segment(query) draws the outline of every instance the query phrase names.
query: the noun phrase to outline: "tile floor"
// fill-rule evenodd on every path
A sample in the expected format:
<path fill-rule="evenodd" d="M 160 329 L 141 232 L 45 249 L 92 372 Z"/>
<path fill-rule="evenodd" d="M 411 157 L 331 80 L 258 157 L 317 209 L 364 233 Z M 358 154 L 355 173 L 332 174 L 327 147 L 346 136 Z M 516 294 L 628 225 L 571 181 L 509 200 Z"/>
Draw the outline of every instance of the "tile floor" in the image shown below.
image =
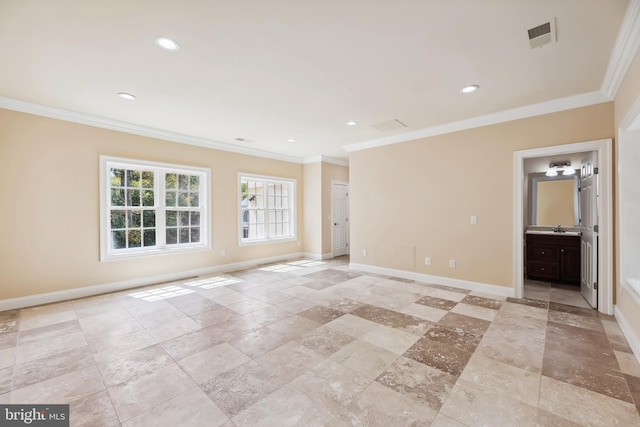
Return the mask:
<path fill-rule="evenodd" d="M 326 261 L 299 260 L 38 307 L 0 313 L 0 403 L 70 403 L 72 426 L 423 426 L 640 426 L 640 368 L 614 319 L 555 298 L 552 287 L 541 284 L 521 301 L 399 279 L 349 271 L 346 259 Z"/>
<path fill-rule="evenodd" d="M 581 294 L 579 286 L 553 283 L 524 279 L 524 297 L 526 298 L 559 303 L 586 308 L 591 308 Z"/>

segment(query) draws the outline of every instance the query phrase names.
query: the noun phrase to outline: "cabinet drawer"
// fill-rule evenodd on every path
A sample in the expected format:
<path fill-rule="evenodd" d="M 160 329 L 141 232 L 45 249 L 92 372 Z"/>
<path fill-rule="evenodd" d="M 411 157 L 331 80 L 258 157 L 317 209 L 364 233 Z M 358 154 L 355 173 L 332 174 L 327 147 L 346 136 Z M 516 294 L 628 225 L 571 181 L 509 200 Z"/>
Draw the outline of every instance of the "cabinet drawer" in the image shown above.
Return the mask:
<path fill-rule="evenodd" d="M 556 262 L 543 262 L 530 260 L 527 264 L 527 276 L 530 278 L 555 279 L 559 278 L 559 264 Z"/>
<path fill-rule="evenodd" d="M 555 261 L 558 259 L 558 247 L 540 246 L 532 246 L 528 248 L 527 255 L 529 259 L 534 259 L 544 261 L 544 260 Z"/>

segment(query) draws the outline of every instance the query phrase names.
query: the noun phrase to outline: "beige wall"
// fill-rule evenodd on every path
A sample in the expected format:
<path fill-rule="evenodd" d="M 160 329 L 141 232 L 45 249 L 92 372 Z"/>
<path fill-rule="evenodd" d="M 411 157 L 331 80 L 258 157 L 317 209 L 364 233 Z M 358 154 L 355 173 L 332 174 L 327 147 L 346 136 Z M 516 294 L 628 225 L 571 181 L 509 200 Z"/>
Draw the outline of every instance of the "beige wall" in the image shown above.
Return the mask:
<path fill-rule="evenodd" d="M 348 167 L 322 162 L 322 227 L 323 231 L 322 242 L 322 254 L 330 254 L 332 251 L 332 223 L 331 219 L 332 211 L 332 182 L 337 181 L 348 182 L 349 178 L 349 169 Z"/>
<path fill-rule="evenodd" d="M 613 137 L 613 103 L 606 103 L 588 107 L 520 120 L 350 153 L 351 261 L 367 265 L 416 271 L 421 273 L 509 287 L 513 287 L 513 215 L 514 211 L 513 172 L 513 152 L 519 150 Z M 470 225 L 470 215 L 478 216 L 478 225 Z M 425 256 L 432 257 L 432 266 L 424 266 Z M 447 266 L 450 259 L 458 261 L 454 270 Z M 361 254 L 366 248 L 368 257 Z"/>
<path fill-rule="evenodd" d="M 621 85 L 614 101 L 615 119 L 615 129 L 618 129 L 622 122 L 630 111 L 634 104 L 640 100 L 640 52 L 637 52 L 635 57 Z M 617 287 L 617 296 L 616 300 L 617 308 L 627 321 L 628 325 L 632 328 L 635 338 L 636 343 L 640 343 L 640 305 L 627 292 L 621 285 L 624 279 L 620 272 L 620 260 L 623 256 L 616 256 L 616 268 L 615 275 Z M 615 199 L 616 207 L 618 207 L 620 198 L 619 186 L 620 176 L 616 167 L 615 186 Z M 614 153 L 619 153 L 619 141 L 615 140 Z M 620 254 L 620 245 L 618 240 L 615 245 L 617 254 Z M 619 223 L 616 223 L 616 235 L 620 235 Z M 625 185 L 640 185 L 636 182 L 625 182 Z M 636 354 L 639 359 L 640 355 Z"/>
<path fill-rule="evenodd" d="M 322 254 L 322 192 L 322 167 L 320 162 L 304 164 L 304 209 L 305 213 L 304 220 L 304 252 L 308 254 L 318 255 Z"/>
<path fill-rule="evenodd" d="M 313 256 L 330 256 L 332 251 L 331 233 L 332 229 L 331 217 L 332 199 L 332 181 L 348 182 L 349 168 L 325 162 L 316 162 L 304 165 L 304 182 L 305 212 L 304 225 L 304 252 Z"/>
<path fill-rule="evenodd" d="M 297 225 L 299 242 L 303 232 L 303 165 L 254 157 L 159 140 L 0 109 L 0 174 L 2 206 L 0 210 L 1 237 L 0 244 L 0 299 L 24 296 L 146 277 L 300 252 L 302 248 L 296 241 L 278 244 L 238 247 L 237 173 L 242 172 L 297 179 Z M 212 250 L 185 254 L 164 255 L 110 262 L 99 262 L 99 155 L 105 155 L 211 168 L 212 218 Z M 226 251 L 226 257 L 219 256 L 222 249 Z"/>

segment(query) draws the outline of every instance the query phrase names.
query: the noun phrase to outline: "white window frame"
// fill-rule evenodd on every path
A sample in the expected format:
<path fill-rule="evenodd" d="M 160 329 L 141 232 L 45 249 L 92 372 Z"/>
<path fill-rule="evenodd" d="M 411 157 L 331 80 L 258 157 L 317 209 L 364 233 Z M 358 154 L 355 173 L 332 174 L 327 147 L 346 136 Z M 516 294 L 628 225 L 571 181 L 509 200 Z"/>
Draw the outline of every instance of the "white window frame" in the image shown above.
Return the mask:
<path fill-rule="evenodd" d="M 239 246 L 250 246 L 264 244 L 269 244 L 294 241 L 297 240 L 297 206 L 296 202 L 297 198 L 297 181 L 294 179 L 245 173 L 238 173 L 237 188 L 238 200 L 237 204 L 238 208 L 238 242 Z M 242 180 L 246 178 L 251 180 L 264 182 L 265 193 L 264 195 L 265 203 L 264 207 L 265 229 L 265 238 L 252 239 L 244 238 L 243 231 L 242 190 Z M 269 236 L 269 213 L 267 189 L 269 183 L 280 184 L 285 184 L 289 186 L 289 204 L 288 208 L 289 214 L 289 235 L 282 237 L 273 237 Z"/>
<path fill-rule="evenodd" d="M 210 219 L 210 202 L 211 198 L 210 179 L 210 169 L 197 167 L 106 156 L 100 156 L 100 262 L 163 254 L 167 254 L 211 250 Z M 156 234 L 156 245 L 152 247 L 141 247 L 122 249 L 113 249 L 111 239 L 111 190 L 110 169 L 114 168 L 154 170 L 154 191 Z M 200 178 L 199 196 L 200 212 L 200 242 L 166 245 L 166 211 L 174 207 L 165 207 L 165 200 L 166 193 L 165 184 L 165 175 L 170 173 L 196 175 Z"/>

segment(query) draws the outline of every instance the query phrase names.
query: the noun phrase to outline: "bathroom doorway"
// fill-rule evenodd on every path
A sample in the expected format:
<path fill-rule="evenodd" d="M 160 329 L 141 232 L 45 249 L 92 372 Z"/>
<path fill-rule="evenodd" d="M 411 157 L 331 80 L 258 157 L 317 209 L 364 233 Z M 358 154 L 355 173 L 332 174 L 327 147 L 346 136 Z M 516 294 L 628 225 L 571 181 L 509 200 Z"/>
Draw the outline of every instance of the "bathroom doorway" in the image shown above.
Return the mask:
<path fill-rule="evenodd" d="M 599 288 L 593 295 L 592 303 L 603 313 L 612 314 L 613 309 L 612 298 L 612 234 L 612 180 L 611 139 L 519 151 L 514 153 L 514 242 L 514 293 L 516 297 L 523 297 L 561 303 L 581 307 L 591 307 L 580 291 L 580 279 L 587 277 L 587 282 Z M 593 155 L 600 160 L 598 179 L 599 196 L 593 210 L 597 215 L 591 218 L 598 224 L 598 231 L 594 255 L 594 267 L 590 276 L 585 269 L 589 263 L 584 261 L 585 245 L 579 236 L 583 231 L 579 222 L 582 215 L 579 208 L 578 179 L 574 179 L 576 190 L 575 196 L 557 195 L 554 202 L 541 201 L 538 211 L 543 219 L 541 207 L 555 207 L 559 200 L 567 201 L 562 219 L 545 219 L 549 224 L 539 224 L 534 221 L 537 201 L 533 196 L 535 191 L 530 182 L 531 177 L 543 175 L 549 169 L 550 163 L 573 168 L 578 176 L 582 175 L 582 160 Z M 553 247 L 558 239 L 572 243 L 567 247 L 558 245 L 556 252 L 540 251 L 542 259 L 527 263 L 525 250 L 526 232 L 540 234 L 543 240 L 547 234 L 550 240 L 561 234 L 562 238 L 549 241 Z M 566 271 L 566 265 L 561 263 L 562 256 L 568 261 L 570 268 Z M 549 255 L 561 264 L 550 264 Z M 571 181 L 565 183 L 564 187 L 571 188 Z M 554 233 L 559 227 L 562 233 Z M 578 272 L 574 272 L 577 264 Z"/>

